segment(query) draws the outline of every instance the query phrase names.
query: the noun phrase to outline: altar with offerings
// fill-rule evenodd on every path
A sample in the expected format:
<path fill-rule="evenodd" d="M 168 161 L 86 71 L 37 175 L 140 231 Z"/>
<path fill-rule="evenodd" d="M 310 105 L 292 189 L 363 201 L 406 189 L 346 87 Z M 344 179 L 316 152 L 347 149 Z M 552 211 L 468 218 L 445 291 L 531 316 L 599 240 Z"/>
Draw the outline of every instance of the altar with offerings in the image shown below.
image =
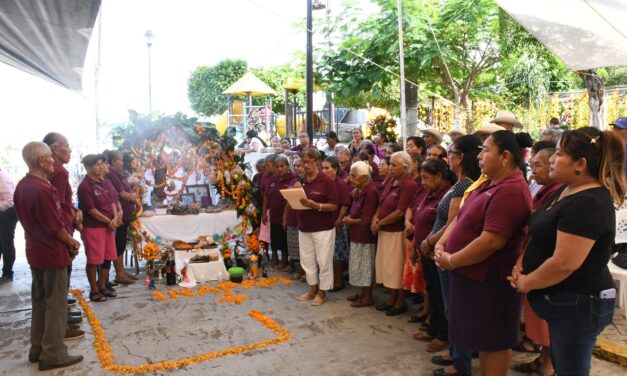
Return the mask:
<path fill-rule="evenodd" d="M 197 237 L 201 235 L 221 233 L 225 232 L 229 228 L 234 228 L 242 222 L 238 218 L 236 210 L 227 210 L 217 213 L 202 213 L 194 215 L 156 215 L 149 217 L 139 217 L 140 225 L 150 236 L 171 242 L 178 240 L 189 242 L 196 241 Z"/>

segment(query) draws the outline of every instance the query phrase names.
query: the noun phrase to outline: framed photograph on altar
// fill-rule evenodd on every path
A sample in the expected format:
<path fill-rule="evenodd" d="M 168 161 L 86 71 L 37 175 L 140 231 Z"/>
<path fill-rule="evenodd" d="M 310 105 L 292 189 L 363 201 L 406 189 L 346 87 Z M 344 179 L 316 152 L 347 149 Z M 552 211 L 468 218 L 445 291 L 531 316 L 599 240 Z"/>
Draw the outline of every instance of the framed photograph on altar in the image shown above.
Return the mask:
<path fill-rule="evenodd" d="M 195 195 L 192 193 L 182 193 L 180 199 L 181 204 L 188 206 L 189 206 L 196 202 Z"/>
<path fill-rule="evenodd" d="M 199 185 L 186 185 L 185 189 L 188 194 L 193 194 L 195 198 L 193 202 L 201 203 L 201 198 L 204 196 L 208 196 L 210 195 L 209 190 L 209 185 L 207 184 L 201 184 Z"/>

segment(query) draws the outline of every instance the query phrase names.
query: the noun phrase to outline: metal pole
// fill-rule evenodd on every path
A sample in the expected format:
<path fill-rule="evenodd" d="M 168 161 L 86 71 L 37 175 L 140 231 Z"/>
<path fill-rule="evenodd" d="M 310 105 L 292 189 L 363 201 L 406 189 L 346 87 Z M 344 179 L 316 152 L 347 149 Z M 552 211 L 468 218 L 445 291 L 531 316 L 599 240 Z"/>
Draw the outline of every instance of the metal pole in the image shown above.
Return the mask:
<path fill-rule="evenodd" d="M 151 45 L 149 43 L 148 48 L 148 71 L 149 91 L 149 114 L 153 113 L 152 112 L 152 96 L 151 77 L 151 53 L 150 49 Z"/>
<path fill-rule="evenodd" d="M 312 145 L 314 144 L 313 131 L 313 74 L 312 37 L 312 9 L 313 7 L 312 0 L 307 0 L 307 19 L 306 23 L 307 35 L 306 60 L 306 129 Z"/>
<path fill-rule="evenodd" d="M 399 49 L 400 71 L 400 111 L 401 133 L 401 138 L 403 141 L 403 147 L 406 151 L 406 134 L 407 130 L 406 117 L 405 89 L 405 80 L 404 59 L 403 36 L 402 13 L 402 0 L 397 0 L 398 17 L 399 39 Z"/>

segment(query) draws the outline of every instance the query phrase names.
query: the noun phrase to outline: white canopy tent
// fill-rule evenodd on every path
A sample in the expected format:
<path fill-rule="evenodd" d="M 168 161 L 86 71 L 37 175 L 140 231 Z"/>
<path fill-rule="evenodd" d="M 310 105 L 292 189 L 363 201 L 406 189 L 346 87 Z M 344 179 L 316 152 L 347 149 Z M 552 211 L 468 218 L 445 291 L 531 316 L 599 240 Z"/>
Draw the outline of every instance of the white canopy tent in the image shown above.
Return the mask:
<path fill-rule="evenodd" d="M 627 0 L 495 0 L 503 9 L 543 44 L 554 54 L 564 61 L 567 66 L 573 70 L 581 70 L 621 65 L 627 65 L 627 30 L 624 25 L 627 15 Z"/>

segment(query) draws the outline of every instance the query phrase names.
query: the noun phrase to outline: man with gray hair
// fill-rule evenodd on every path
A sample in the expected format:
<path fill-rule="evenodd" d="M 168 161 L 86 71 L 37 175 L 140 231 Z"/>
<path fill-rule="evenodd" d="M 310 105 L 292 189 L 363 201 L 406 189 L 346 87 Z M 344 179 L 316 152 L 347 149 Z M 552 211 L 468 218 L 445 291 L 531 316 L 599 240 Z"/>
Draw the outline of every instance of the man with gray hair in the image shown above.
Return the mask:
<path fill-rule="evenodd" d="M 31 363 L 39 362 L 39 370 L 46 370 L 70 366 L 83 360 L 83 356 L 69 356 L 63 340 L 66 329 L 67 313 L 67 269 L 72 259 L 77 253 L 81 244 L 69 235 L 64 224 L 64 219 L 57 191 L 47 179 L 54 171 L 54 160 L 50 149 L 44 142 L 30 142 L 22 149 L 22 156 L 29 169 L 28 173 L 16 186 L 14 200 L 17 216 L 25 231 L 27 260 L 31 268 L 32 280 L 31 294 L 32 298 L 31 345 L 28 358 Z"/>
<path fill-rule="evenodd" d="M 73 195 L 69 179 L 69 173 L 63 165 L 69 163 L 72 151 L 69 145 L 67 138 L 56 132 L 50 132 L 44 137 L 43 142 L 49 146 L 54 160 L 54 172 L 48 176 L 49 182 L 57 191 L 66 230 L 71 237 L 76 229 L 80 231 L 82 228 L 82 212 L 74 207 L 72 200 Z M 82 320 L 79 312 L 73 312 L 68 309 L 68 327 L 64 338 L 67 340 L 76 339 L 84 337 L 84 332 L 74 325 L 78 325 Z M 68 266 L 68 287 L 70 284 L 70 280 L 72 272 L 72 262 Z M 68 307 L 77 301 L 73 298 L 68 298 Z"/>

